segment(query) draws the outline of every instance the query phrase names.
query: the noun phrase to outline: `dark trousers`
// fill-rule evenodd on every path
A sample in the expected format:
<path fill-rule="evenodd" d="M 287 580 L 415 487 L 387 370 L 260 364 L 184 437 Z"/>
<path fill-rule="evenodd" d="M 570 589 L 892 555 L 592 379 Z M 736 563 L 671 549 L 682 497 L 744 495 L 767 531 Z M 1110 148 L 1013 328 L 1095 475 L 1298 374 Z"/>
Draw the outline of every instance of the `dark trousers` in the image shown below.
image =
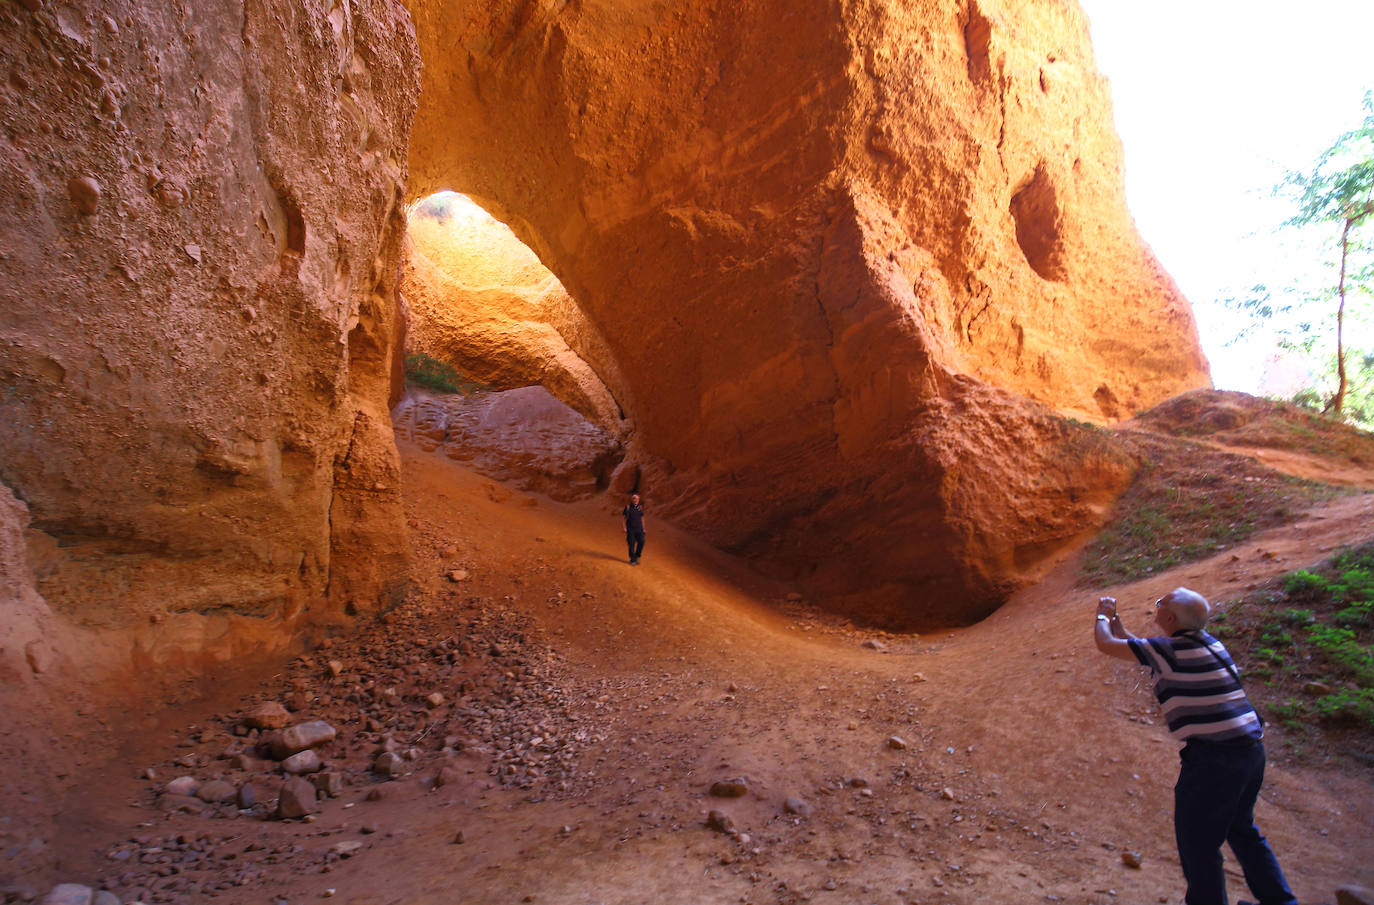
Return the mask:
<path fill-rule="evenodd" d="M 1263 780 L 1266 756 L 1262 743 L 1235 745 L 1189 742 L 1181 752 L 1181 770 L 1175 789 L 1175 827 L 1177 844 L 1187 888 L 1186 905 L 1227 905 L 1221 848 L 1223 842 L 1229 844 L 1259 905 L 1298 905 L 1271 850 L 1254 823 L 1253 811 Z"/>
<path fill-rule="evenodd" d="M 640 559 L 644 547 L 645 539 L 645 532 L 641 531 L 626 531 L 626 538 L 630 561 L 636 561 Z"/>

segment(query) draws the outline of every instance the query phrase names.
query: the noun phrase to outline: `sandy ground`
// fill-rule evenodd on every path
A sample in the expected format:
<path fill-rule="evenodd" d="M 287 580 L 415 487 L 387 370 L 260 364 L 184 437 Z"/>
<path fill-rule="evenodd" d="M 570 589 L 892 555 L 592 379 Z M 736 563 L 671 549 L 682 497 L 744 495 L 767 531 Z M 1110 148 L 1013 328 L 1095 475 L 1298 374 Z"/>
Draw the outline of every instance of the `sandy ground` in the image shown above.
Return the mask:
<path fill-rule="evenodd" d="M 201 698 L 129 721 L 136 730 L 67 805 L 64 876 L 88 882 L 129 870 L 109 860 L 120 847 L 178 838 L 220 854 L 220 872 L 252 866 L 246 882 L 215 891 L 215 901 L 238 903 L 312 902 L 327 897 L 356 905 L 484 903 L 929 903 L 1178 903 L 1183 889 L 1172 842 L 1171 790 L 1178 762 L 1141 670 L 1098 655 L 1092 645 L 1093 607 L 1099 592 L 1119 597 L 1128 629 L 1145 633 L 1155 597 L 1181 583 L 1221 599 L 1374 532 L 1374 497 L 1337 500 L 1298 524 L 1150 580 L 1113 588 L 1075 589 L 1070 560 L 977 627 L 925 636 L 865 632 L 787 598 L 793 588 L 761 579 L 733 560 L 652 519 L 642 566 L 627 565 L 616 506 L 604 498 L 564 505 L 508 489 L 437 455 L 402 446 L 417 587 L 391 639 L 456 637 L 477 624 L 519 646 L 524 667 L 545 691 L 494 690 L 513 719 L 491 733 L 567 733 L 566 771 L 557 785 L 534 777 L 525 789 L 502 772 L 492 739 L 475 739 L 449 759 L 459 777 L 434 790 L 420 772 L 394 783 L 354 782 L 309 822 L 165 814 L 152 805 L 156 786 L 137 775 L 149 765 L 170 776 L 166 760 L 196 746 L 184 740 L 216 715 L 236 713 L 286 682 L 291 665 L 216 686 Z M 1374 778 L 1366 771 L 1298 768 L 1274 759 L 1257 815 L 1303 903 L 1331 902 L 1342 883 L 1374 884 Z M 712 783 L 741 777 L 749 790 L 739 798 L 711 797 Z M 713 809 L 734 824 L 730 834 L 706 826 Z M 363 843 L 349 858 L 328 854 L 340 841 Z M 1232 898 L 1248 896 L 1231 861 Z M 341 639 L 322 656 L 347 656 L 351 640 Z M 336 695 L 320 716 L 350 706 Z M 391 789 L 380 801 L 366 798 L 379 784 Z M 179 900 L 208 901 L 205 891 Z"/>

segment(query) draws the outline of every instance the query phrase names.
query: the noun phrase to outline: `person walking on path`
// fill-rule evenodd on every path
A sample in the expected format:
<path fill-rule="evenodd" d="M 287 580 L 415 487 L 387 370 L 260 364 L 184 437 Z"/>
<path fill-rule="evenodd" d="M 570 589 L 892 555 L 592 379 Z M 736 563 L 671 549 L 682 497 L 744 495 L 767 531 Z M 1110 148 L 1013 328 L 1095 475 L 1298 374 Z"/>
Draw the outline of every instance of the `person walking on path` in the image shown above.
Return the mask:
<path fill-rule="evenodd" d="M 1173 737 L 1182 744 L 1180 773 L 1174 790 L 1176 843 L 1186 884 L 1185 905 L 1228 905 L 1221 848 L 1227 842 L 1241 866 L 1246 884 L 1262 905 L 1298 905 L 1271 849 L 1254 822 L 1253 811 L 1263 780 L 1266 760 L 1262 722 L 1246 696 L 1230 656 L 1220 642 L 1204 630 L 1211 610 L 1207 599 L 1181 586 L 1156 601 L 1156 621 L 1164 635 L 1141 639 L 1124 630 L 1113 597 L 1099 598 L 1094 637 L 1097 648 L 1108 656 L 1134 661 L 1150 669 L 1155 680 L 1154 689 Z"/>
<path fill-rule="evenodd" d="M 622 511 L 623 523 L 629 555 L 630 565 L 638 565 L 643 551 L 646 536 L 644 526 L 644 510 L 641 504 L 639 493 L 632 493 L 629 503 Z"/>

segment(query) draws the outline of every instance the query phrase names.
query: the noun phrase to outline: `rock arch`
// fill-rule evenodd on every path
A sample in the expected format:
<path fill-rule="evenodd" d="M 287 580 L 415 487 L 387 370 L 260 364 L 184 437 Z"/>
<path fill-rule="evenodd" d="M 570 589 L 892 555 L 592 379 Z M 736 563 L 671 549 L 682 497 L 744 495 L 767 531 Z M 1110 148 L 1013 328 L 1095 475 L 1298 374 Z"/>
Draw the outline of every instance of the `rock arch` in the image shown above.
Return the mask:
<path fill-rule="evenodd" d="M 412 0 L 426 70 L 410 151 L 411 195 L 460 178 L 510 212 L 602 333 L 620 368 L 645 490 L 685 524 L 723 546 L 788 568 L 841 607 L 896 621 L 962 620 L 987 611 L 1042 558 L 1092 522 L 1091 503 L 1122 481 L 1125 466 L 1052 459 L 1074 444 L 1037 403 L 1101 419 L 1104 385 L 1123 414 L 1207 380 L 1187 305 L 1161 273 L 1126 215 L 1104 87 L 1093 66 L 1085 21 L 1073 5 L 954 2 L 775 4 L 707 2 L 687 9 L 598 2 L 529 4 L 492 0 L 463 8 Z M 1042 162 L 1066 151 L 1082 161 L 1061 186 Z M 1009 476 L 1022 468 L 1055 476 L 1042 493 Z M 1054 60 L 1053 92 L 1042 86 L 1046 59 Z"/>
<path fill-rule="evenodd" d="M 443 360 L 476 380 L 501 390 L 540 383 L 565 403 L 615 435 L 622 436 L 632 427 L 614 395 L 619 373 L 602 339 L 558 280 L 508 226 L 491 216 L 478 201 L 458 193 L 438 193 L 412 206 L 400 281 L 409 314 L 407 351 Z"/>

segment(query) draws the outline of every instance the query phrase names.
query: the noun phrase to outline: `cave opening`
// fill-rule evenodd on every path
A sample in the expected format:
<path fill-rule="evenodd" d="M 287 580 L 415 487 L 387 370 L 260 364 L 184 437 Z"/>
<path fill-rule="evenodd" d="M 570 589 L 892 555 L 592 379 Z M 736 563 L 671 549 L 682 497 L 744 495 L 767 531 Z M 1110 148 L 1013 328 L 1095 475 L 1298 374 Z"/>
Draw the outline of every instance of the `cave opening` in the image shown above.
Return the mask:
<path fill-rule="evenodd" d="M 558 498 L 572 499 L 607 487 L 631 430 L 607 378 L 616 369 L 598 333 L 567 289 L 514 230 L 473 197 L 446 189 L 410 205 L 400 288 L 408 310 L 405 349 L 407 392 L 392 414 L 398 433 L 465 463 L 479 471 Z"/>

